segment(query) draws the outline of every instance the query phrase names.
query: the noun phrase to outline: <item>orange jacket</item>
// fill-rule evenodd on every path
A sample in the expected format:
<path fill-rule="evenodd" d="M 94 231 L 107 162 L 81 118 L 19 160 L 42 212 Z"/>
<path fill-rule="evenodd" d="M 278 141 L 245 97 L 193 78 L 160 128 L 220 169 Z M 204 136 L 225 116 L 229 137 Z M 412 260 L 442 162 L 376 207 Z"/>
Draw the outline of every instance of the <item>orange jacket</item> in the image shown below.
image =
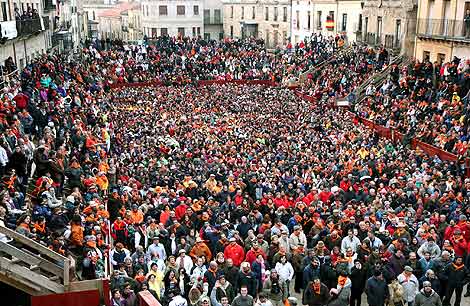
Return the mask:
<path fill-rule="evenodd" d="M 200 243 L 196 243 L 192 249 L 191 250 L 189 254 L 193 259 L 197 259 L 199 257 L 203 255 L 206 257 L 207 261 L 210 261 L 212 257 L 212 254 L 210 250 L 206 244 L 202 242 Z"/>
<path fill-rule="evenodd" d="M 139 210 L 135 211 L 132 210 L 130 213 L 132 223 L 135 224 L 139 224 L 143 223 L 144 217 L 143 213 Z"/>
<path fill-rule="evenodd" d="M 71 227 L 71 231 L 70 240 L 71 244 L 77 246 L 82 246 L 84 237 L 83 234 L 84 230 L 82 226 L 80 225 L 74 224 L 72 223 Z"/>

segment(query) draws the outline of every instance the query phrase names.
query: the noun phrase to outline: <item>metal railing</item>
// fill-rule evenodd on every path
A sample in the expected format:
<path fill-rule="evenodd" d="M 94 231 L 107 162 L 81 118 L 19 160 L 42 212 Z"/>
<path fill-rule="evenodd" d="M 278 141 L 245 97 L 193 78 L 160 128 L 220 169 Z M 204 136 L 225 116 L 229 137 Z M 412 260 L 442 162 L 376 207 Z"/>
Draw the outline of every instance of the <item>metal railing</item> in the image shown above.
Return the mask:
<path fill-rule="evenodd" d="M 386 34 L 385 36 L 384 43 L 384 47 L 388 49 L 393 49 L 400 48 L 401 44 L 400 40 L 395 37 L 395 35 Z"/>
<path fill-rule="evenodd" d="M 417 35 L 421 37 L 435 38 L 440 39 L 450 39 L 465 40 L 470 41 L 470 25 L 466 25 L 463 20 L 432 19 L 418 19 L 417 26 Z"/>
<path fill-rule="evenodd" d="M 18 37 L 22 36 L 31 35 L 39 32 L 43 30 L 42 27 L 40 18 L 33 18 L 35 19 L 17 20 L 16 23 Z"/>

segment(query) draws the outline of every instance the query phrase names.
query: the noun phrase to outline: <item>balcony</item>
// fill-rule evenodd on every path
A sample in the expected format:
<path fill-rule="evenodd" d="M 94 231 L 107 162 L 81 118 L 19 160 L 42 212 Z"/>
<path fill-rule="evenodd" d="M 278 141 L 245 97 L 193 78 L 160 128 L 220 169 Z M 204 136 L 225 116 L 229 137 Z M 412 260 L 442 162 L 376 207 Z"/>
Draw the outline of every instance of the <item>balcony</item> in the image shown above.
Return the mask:
<path fill-rule="evenodd" d="M 221 17 L 217 17 L 211 18 L 207 16 L 205 16 L 204 19 L 204 25 L 222 25 L 223 23 Z"/>
<path fill-rule="evenodd" d="M 36 34 L 44 30 L 41 24 L 41 19 L 39 18 L 34 18 L 36 19 L 18 20 L 16 21 L 16 25 L 18 36 L 18 37 Z"/>
<path fill-rule="evenodd" d="M 430 19 L 418 19 L 417 28 L 417 34 L 419 38 L 429 39 L 446 40 L 451 40 L 465 42 L 470 42 L 470 28 L 466 30 L 465 24 L 463 20 Z"/>
<path fill-rule="evenodd" d="M 366 34 L 365 37 L 365 43 L 369 44 L 370 45 L 375 45 L 376 43 L 376 35 L 377 34 L 373 33 L 367 32 L 369 33 L 364 33 Z"/>
<path fill-rule="evenodd" d="M 384 41 L 384 47 L 388 49 L 399 49 L 401 46 L 401 42 L 394 36 L 396 35 L 387 35 L 386 33 Z"/>
<path fill-rule="evenodd" d="M 44 8 L 44 12 L 53 11 L 57 10 L 56 9 L 56 4 L 53 3 L 53 0 L 43 0 Z"/>

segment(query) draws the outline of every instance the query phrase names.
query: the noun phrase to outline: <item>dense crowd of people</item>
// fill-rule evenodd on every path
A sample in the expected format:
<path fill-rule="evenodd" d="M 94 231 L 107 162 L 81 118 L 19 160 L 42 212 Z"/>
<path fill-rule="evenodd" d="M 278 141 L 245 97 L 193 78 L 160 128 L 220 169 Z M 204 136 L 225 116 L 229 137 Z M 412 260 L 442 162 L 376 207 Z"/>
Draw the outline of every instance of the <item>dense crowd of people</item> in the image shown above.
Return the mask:
<path fill-rule="evenodd" d="M 345 111 L 327 107 L 320 97 L 344 97 L 375 71 L 387 65 L 387 52 L 354 47 L 355 57 L 348 54 L 332 59 L 322 71 L 312 71 L 304 91 L 320 92 L 316 105 L 298 98 L 290 89 L 260 85 L 225 85 L 195 86 L 194 79 L 260 79 L 277 80 L 304 72 L 338 50 L 336 39 L 317 39 L 288 48 L 276 55 L 267 54 L 262 44 L 251 40 L 208 43 L 187 39 L 161 38 L 155 46 L 121 46 L 110 50 L 86 49 L 81 63 L 66 60 L 59 55 L 46 55 L 21 71 L 21 83 L 4 90 L 0 107 L 0 172 L 3 186 L 0 196 L 0 223 L 72 259 L 75 279 L 110 277 L 113 306 L 135 306 L 138 291 L 147 290 L 164 305 L 281 306 L 290 296 L 301 295 L 301 304 L 312 306 L 359 305 L 364 292 L 369 306 L 398 305 L 449 305 L 452 297 L 459 306 L 464 288 L 470 280 L 470 222 L 470 182 L 455 163 L 442 161 L 378 136 Z M 126 87 L 110 89 L 112 83 L 159 80 L 171 86 Z"/>
<path fill-rule="evenodd" d="M 455 57 L 451 62 L 440 65 L 436 63 L 412 61 L 410 65 L 401 68 L 397 65 L 393 65 L 390 76 L 380 88 L 375 88 L 371 85 L 368 89 L 368 99 L 358 107 L 360 114 L 365 117 L 387 127 L 391 127 L 411 137 L 415 137 L 425 142 L 458 155 L 463 160 L 470 156 L 469 138 L 470 132 L 469 122 L 470 106 L 468 99 L 468 95 L 470 88 L 470 60 L 461 60 Z"/>
<path fill-rule="evenodd" d="M 176 38 L 165 36 L 154 39 L 151 44 L 135 45 L 128 45 L 116 44 L 113 48 L 107 49 L 98 48 L 103 44 L 94 44 L 84 52 L 84 61 L 90 65 L 89 73 L 102 75 L 106 81 L 114 83 L 152 81 L 156 80 L 168 84 L 186 84 L 198 80 L 266 79 L 279 82 L 297 77 L 311 67 L 327 59 L 336 51 L 344 46 L 344 38 L 340 36 L 325 37 L 320 34 L 313 34 L 307 43 L 302 42 L 293 46 L 289 44 L 286 48 L 272 53 L 268 53 L 262 40 L 253 39 L 237 40 L 227 39 L 218 41 L 214 40 L 208 41 L 197 38 Z"/>

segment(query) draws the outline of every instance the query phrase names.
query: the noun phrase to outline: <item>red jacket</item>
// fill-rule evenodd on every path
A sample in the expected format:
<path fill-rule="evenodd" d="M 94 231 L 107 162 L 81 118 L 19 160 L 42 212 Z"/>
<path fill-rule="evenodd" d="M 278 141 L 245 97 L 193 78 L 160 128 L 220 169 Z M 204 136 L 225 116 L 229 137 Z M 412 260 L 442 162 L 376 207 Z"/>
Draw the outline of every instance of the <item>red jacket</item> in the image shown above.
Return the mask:
<path fill-rule="evenodd" d="M 463 238 L 467 241 L 470 241 L 470 224 L 466 221 L 460 221 L 457 225 L 460 229 L 462 233 Z"/>
<path fill-rule="evenodd" d="M 239 267 L 243 261 L 245 257 L 245 253 L 243 247 L 237 244 L 233 245 L 230 244 L 226 246 L 224 251 L 224 255 L 226 259 L 231 258 L 233 262 L 233 265 Z"/>
<path fill-rule="evenodd" d="M 456 256 L 464 257 L 466 255 L 467 251 L 467 243 L 466 241 L 462 236 L 458 241 L 455 236 L 452 236 L 450 240 L 450 241 L 452 245 Z"/>
<path fill-rule="evenodd" d="M 251 265 L 255 261 L 257 256 L 260 254 L 262 255 L 264 259 L 266 259 L 266 255 L 262 249 L 260 248 L 259 248 L 256 250 L 255 251 L 252 247 L 246 254 L 246 256 L 245 261 L 249 263 Z"/>

